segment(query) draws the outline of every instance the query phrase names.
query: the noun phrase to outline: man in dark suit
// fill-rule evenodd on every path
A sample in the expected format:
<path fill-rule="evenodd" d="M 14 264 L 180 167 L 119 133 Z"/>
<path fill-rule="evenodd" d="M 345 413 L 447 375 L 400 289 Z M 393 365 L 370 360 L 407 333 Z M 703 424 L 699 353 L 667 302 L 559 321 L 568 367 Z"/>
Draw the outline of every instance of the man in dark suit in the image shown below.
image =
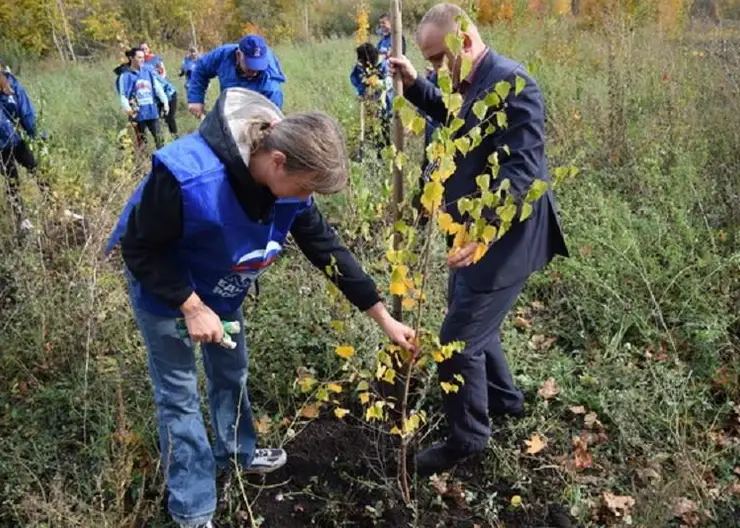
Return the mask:
<path fill-rule="evenodd" d="M 456 373 L 465 379 L 458 392 L 444 395 L 444 406 L 449 429 L 447 440 L 428 448 L 417 455 L 417 471 L 424 476 L 449 469 L 462 459 L 483 450 L 490 435 L 489 417 L 505 415 L 523 416 L 523 395 L 514 384 L 500 342 L 501 324 L 522 290 L 530 274 L 546 266 L 557 254 L 569 256 L 559 222 L 554 194 L 549 190 L 535 205 L 531 216 L 524 221 L 515 220 L 511 227 L 477 263 L 473 263 L 475 242 L 465 246 L 448 257 L 450 271 L 447 314 L 441 330 L 441 342 L 465 341 L 465 350 L 439 365 L 440 381 L 454 382 Z M 523 196 L 535 180 L 549 181 L 544 150 L 544 101 L 536 81 L 516 62 L 497 54 L 486 46 L 474 24 L 461 8 L 452 4 L 438 4 L 421 19 L 416 40 L 425 58 L 437 70 L 448 60 L 451 69 L 454 89 L 463 96 L 463 105 L 459 115 L 466 123 L 456 135 L 463 135 L 480 122 L 471 110 L 474 102 L 484 98 L 500 80 L 508 81 L 514 88 L 516 76 L 520 77 L 527 83 L 517 96 L 513 90 L 506 102 L 507 126 L 486 137 L 480 145 L 466 155 L 456 157 L 456 172 L 445 182 L 444 205 L 458 224 L 465 220 L 455 205 L 460 198 L 477 194 L 475 177 L 488 171 L 488 157 L 498 151 L 500 167 L 498 175 L 491 183 L 493 190 L 507 178 L 514 193 Z M 392 71 L 400 72 L 404 86 L 404 96 L 424 113 L 439 123 L 450 123 L 439 89 L 418 74 L 407 58 L 390 59 Z M 456 57 L 445 44 L 445 35 L 458 30 L 463 41 L 461 50 Z M 474 66 L 463 80 L 460 76 L 462 58 L 468 58 Z M 465 31 L 456 20 L 462 19 L 467 22 Z"/>

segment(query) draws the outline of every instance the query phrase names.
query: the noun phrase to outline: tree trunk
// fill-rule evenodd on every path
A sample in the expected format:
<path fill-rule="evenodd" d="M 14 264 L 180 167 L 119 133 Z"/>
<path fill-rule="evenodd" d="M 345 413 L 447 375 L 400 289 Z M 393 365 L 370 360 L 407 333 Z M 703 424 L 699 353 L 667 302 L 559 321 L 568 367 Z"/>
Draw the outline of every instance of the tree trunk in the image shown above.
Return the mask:
<path fill-rule="evenodd" d="M 57 0 L 58 7 L 60 16 L 62 21 L 62 26 L 65 36 L 65 41 L 69 56 L 72 61 L 76 61 L 76 56 L 74 50 L 72 46 L 72 41 L 67 20 L 67 18 L 62 0 Z"/>
<path fill-rule="evenodd" d="M 402 56 L 402 13 L 400 0 L 391 0 L 392 40 L 391 56 L 395 58 Z M 391 209 L 395 223 L 401 219 L 401 204 L 403 200 L 403 173 L 394 161 L 393 166 L 393 195 Z M 394 111 L 393 119 L 394 143 L 397 155 L 404 151 L 404 129 L 399 113 Z M 393 296 L 393 316 L 400 321 L 402 314 L 402 296 Z M 403 95 L 403 85 L 400 73 L 396 73 L 393 80 L 394 96 L 399 97 Z M 396 251 L 400 244 L 400 233 L 394 230 L 393 246 Z"/>

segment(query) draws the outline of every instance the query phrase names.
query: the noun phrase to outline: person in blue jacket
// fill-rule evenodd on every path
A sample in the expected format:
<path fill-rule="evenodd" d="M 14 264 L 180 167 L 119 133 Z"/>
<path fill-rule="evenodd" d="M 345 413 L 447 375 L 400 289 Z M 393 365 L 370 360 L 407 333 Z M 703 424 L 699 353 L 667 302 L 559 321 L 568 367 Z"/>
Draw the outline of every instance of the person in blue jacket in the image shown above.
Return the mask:
<path fill-rule="evenodd" d="M 163 143 L 160 130 L 158 100 L 162 105 L 164 114 L 167 115 L 170 111 L 169 101 L 160 82 L 151 68 L 145 66 L 144 51 L 138 48 L 134 48 L 125 53 L 130 63 L 120 70 L 117 82 L 117 89 L 122 107 L 135 126 L 137 146 L 142 146 L 146 141 L 146 130 L 148 129 L 155 139 L 156 147 L 160 148 Z"/>
<path fill-rule="evenodd" d="M 144 53 L 144 64 L 152 68 L 163 78 L 167 78 L 167 74 L 163 59 L 161 56 L 152 54 L 149 47 L 147 42 L 143 42 L 138 46 Z"/>
<path fill-rule="evenodd" d="M 283 102 L 282 84 L 286 79 L 278 59 L 262 37 L 250 34 L 242 38 L 238 44 L 230 44 L 219 47 L 207 53 L 200 58 L 191 76 L 188 91 L 189 111 L 199 118 L 204 114 L 204 101 L 209 82 L 214 77 L 218 77 L 221 91 L 231 87 L 243 87 L 257 92 L 268 98 L 282 110 Z"/>
<path fill-rule="evenodd" d="M 281 254 L 289 233 L 307 259 L 330 279 L 357 309 L 372 318 L 392 341 L 412 351 L 415 331 L 392 318 L 379 297 L 375 283 L 341 242 L 320 212 L 313 195 L 337 193 L 347 185 L 348 163 L 343 136 L 337 121 L 318 111 L 284 116 L 270 100 L 252 90 L 236 87 L 222 91 L 213 110 L 203 119 L 197 132 L 174 141 L 153 155 L 152 170 L 127 202 L 105 250 L 109 253 L 119 243 L 125 265 L 132 308 L 146 347 L 157 412 L 161 455 L 169 492 L 168 509 L 175 522 L 184 527 L 211 527 L 217 502 L 216 475 L 220 467 L 226 477 L 230 468 L 264 475 L 286 464 L 287 454 L 281 449 L 257 448 L 257 437 L 247 390 L 247 350 L 242 305 L 250 288 Z M 209 441 L 199 402 L 195 344 L 200 344 L 208 382 L 208 397 L 213 428 L 213 447 Z"/>
<path fill-rule="evenodd" d="M 377 45 L 378 52 L 382 60 L 391 56 L 392 45 L 392 23 L 390 14 L 386 13 L 380 16 L 376 33 L 381 37 Z M 402 35 L 402 54 L 406 55 L 406 43 L 405 36 Z"/>
<path fill-rule="evenodd" d="M 37 162 L 26 141 L 22 135 L 22 130 L 31 140 L 37 136 L 35 109 L 24 88 L 15 76 L 10 73 L 7 68 L 0 72 L 0 172 L 4 174 L 8 182 L 8 198 L 16 220 L 16 226 L 20 233 L 27 232 L 33 227 L 29 219 L 25 217 L 19 184 L 18 163 L 32 173 L 36 172 Z M 47 186 L 41 184 L 45 191 Z"/>
<path fill-rule="evenodd" d="M 158 106 L 163 117 L 168 127 L 169 132 L 174 138 L 178 138 L 178 129 L 176 120 L 177 102 L 177 90 L 173 83 L 166 78 L 159 75 L 155 69 L 155 79 L 161 84 L 166 97 L 167 96 L 169 112 L 164 112 L 164 106 L 160 103 Z"/>
<path fill-rule="evenodd" d="M 187 90 L 188 92 L 191 76 L 199 57 L 198 49 L 194 46 L 190 46 L 188 54 L 183 60 L 179 73 L 179 77 L 185 76 L 185 90 L 187 94 Z"/>
<path fill-rule="evenodd" d="M 373 102 L 375 108 L 373 113 L 377 119 L 380 126 L 377 148 L 380 150 L 390 143 L 390 125 L 392 114 L 393 91 L 391 78 L 388 72 L 388 65 L 386 60 L 380 59 L 377 49 L 370 43 L 364 43 L 356 48 L 357 61 L 350 74 L 350 80 L 358 96 L 362 98 Z"/>

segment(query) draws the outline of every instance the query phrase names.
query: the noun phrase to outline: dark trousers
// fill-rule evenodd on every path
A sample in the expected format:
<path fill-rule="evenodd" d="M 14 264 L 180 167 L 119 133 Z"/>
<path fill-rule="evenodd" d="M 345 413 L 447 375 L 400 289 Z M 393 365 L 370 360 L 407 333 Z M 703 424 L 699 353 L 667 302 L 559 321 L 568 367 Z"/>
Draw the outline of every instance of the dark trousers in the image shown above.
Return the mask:
<path fill-rule="evenodd" d="M 454 341 L 464 341 L 466 345 L 463 351 L 454 355 L 448 360 L 439 364 L 439 380 L 454 383 L 460 387 L 457 393 L 444 394 L 444 407 L 449 428 L 447 445 L 464 454 L 476 452 L 484 448 L 491 433 L 488 416 L 519 412 L 523 406 L 523 394 L 515 387 L 500 341 L 500 330 L 501 324 L 522 290 L 526 280 L 502 289 L 486 292 L 472 291 L 460 273 L 453 270 L 450 275 L 448 297 L 448 312 L 442 326 L 440 338 L 442 345 Z M 464 385 L 453 377 L 457 374 L 463 377 Z"/>
<path fill-rule="evenodd" d="M 169 101 L 169 106 L 170 112 L 163 118 L 168 126 L 169 131 L 172 136 L 177 137 L 178 131 L 176 120 L 177 100 L 177 94 L 175 93 Z"/>
<path fill-rule="evenodd" d="M 155 140 L 155 144 L 157 149 L 161 148 L 163 144 L 159 121 L 158 119 L 154 119 L 150 120 L 145 120 L 136 122 L 135 127 L 137 146 L 142 147 L 147 142 L 146 135 L 147 128 L 151 133 Z"/>
<path fill-rule="evenodd" d="M 21 196 L 18 169 L 17 165 L 19 164 L 24 167 L 30 172 L 34 172 L 37 166 L 37 163 L 32 153 L 24 141 L 20 141 L 14 146 L 9 146 L 0 151 L 0 173 L 4 173 L 7 183 L 8 195 L 8 199 L 18 222 L 22 221 L 23 213 L 23 205 Z M 47 188 L 43 184 L 42 188 Z"/>

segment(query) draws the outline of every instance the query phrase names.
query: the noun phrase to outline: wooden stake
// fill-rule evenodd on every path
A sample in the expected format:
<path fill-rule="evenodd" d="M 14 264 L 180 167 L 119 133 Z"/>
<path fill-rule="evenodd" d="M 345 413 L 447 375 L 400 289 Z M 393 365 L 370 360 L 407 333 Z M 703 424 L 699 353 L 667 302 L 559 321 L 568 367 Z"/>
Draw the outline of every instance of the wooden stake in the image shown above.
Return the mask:
<path fill-rule="evenodd" d="M 402 57 L 402 21 L 401 0 L 391 0 L 392 42 L 391 57 L 398 58 Z M 401 220 L 401 204 L 403 200 L 403 171 L 393 162 L 393 194 L 391 206 L 394 222 Z M 397 111 L 393 113 L 393 141 L 397 155 L 404 151 L 404 133 L 403 124 Z M 393 317 L 400 321 L 402 317 L 402 296 L 393 296 Z M 394 97 L 403 96 L 403 85 L 400 73 L 396 71 L 393 81 Z M 394 230 L 393 248 L 398 251 L 401 241 L 400 234 Z"/>

